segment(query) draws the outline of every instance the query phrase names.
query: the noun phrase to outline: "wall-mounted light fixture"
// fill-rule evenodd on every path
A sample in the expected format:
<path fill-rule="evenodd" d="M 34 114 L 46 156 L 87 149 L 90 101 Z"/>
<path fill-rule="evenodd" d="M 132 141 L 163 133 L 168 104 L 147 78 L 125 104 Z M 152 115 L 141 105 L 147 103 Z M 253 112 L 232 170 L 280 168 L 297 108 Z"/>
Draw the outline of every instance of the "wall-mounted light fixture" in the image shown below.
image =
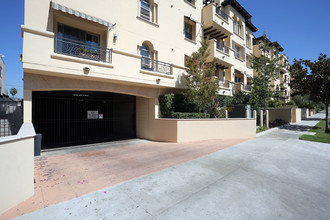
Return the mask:
<path fill-rule="evenodd" d="M 161 79 L 159 78 L 157 78 L 156 81 L 157 84 L 159 84 Z"/>
<path fill-rule="evenodd" d="M 90 72 L 90 68 L 89 67 L 85 67 L 83 68 L 84 74 L 88 74 Z"/>
<path fill-rule="evenodd" d="M 116 42 L 118 37 L 116 33 L 114 33 L 113 37 L 113 41 Z"/>

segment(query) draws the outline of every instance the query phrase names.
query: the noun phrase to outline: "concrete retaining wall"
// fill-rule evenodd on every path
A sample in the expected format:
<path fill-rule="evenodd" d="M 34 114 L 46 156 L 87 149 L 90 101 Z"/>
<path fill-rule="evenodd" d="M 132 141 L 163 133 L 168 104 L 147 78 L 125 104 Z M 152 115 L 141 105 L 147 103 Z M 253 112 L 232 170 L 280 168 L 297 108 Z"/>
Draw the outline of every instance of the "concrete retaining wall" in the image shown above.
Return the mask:
<path fill-rule="evenodd" d="M 304 110 L 297 108 L 281 108 L 277 109 L 268 109 L 269 113 L 269 121 L 275 121 L 276 119 L 280 119 L 285 122 L 288 123 L 292 123 L 301 121 L 303 119 L 308 118 L 309 113 L 308 109 L 302 109 Z"/>
<path fill-rule="evenodd" d="M 169 119 L 159 118 L 158 105 L 158 100 L 139 97 L 137 99 L 137 137 L 138 137 L 155 141 L 178 142 L 198 141 L 214 139 L 251 138 L 256 137 L 256 119 L 248 119 L 244 118 L 236 119 Z"/>
<path fill-rule="evenodd" d="M 0 214 L 17 205 L 30 197 L 34 194 L 34 139 L 35 133 L 32 124 L 23 124 L 17 135 L 0 138 L 0 178 L 1 182 L 0 193 Z"/>

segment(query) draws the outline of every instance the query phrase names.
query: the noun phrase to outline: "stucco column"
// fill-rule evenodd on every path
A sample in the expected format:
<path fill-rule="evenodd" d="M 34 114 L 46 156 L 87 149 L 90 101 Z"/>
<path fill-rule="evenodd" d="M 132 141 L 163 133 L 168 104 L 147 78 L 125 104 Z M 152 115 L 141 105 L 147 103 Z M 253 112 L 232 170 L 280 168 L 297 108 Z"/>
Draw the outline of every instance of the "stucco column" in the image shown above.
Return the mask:
<path fill-rule="evenodd" d="M 228 119 L 228 110 L 225 110 L 225 118 Z"/>
<path fill-rule="evenodd" d="M 265 121 L 266 125 L 265 124 L 266 128 L 269 128 L 269 110 L 266 110 L 266 123 Z"/>
<path fill-rule="evenodd" d="M 32 123 L 32 90 L 30 90 L 24 89 L 24 94 L 23 111 L 23 123 Z"/>
<path fill-rule="evenodd" d="M 249 111 L 247 110 L 245 110 L 245 118 L 249 118 Z"/>
<path fill-rule="evenodd" d="M 257 111 L 255 110 L 253 110 L 253 118 L 256 119 L 257 117 Z"/>
<path fill-rule="evenodd" d="M 263 118 L 263 110 L 260 110 L 260 127 L 264 127 Z"/>

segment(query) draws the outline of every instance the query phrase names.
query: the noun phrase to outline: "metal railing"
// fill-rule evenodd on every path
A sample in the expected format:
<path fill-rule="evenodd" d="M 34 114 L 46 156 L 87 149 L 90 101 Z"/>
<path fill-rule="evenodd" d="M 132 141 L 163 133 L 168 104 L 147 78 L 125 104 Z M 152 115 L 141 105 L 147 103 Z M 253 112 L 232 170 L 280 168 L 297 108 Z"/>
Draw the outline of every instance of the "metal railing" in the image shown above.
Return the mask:
<path fill-rule="evenodd" d="M 222 11 L 220 7 L 217 7 L 216 9 L 216 13 L 221 16 L 221 17 L 227 21 L 228 21 L 228 17 L 229 17 L 223 10 Z"/>
<path fill-rule="evenodd" d="M 222 81 L 219 80 L 219 86 L 221 87 L 230 88 L 230 83 L 229 85 L 230 82 L 226 80 Z"/>
<path fill-rule="evenodd" d="M 248 91 L 252 91 L 252 86 L 248 84 L 243 84 L 243 90 Z"/>
<path fill-rule="evenodd" d="M 216 46 L 218 50 L 219 50 L 227 54 L 229 54 L 229 47 L 225 46 L 223 43 L 219 42 L 217 42 Z"/>
<path fill-rule="evenodd" d="M 69 39 L 56 36 L 55 48 L 55 52 L 61 54 L 77 57 L 86 59 L 90 60 L 99 61 L 107 63 L 111 63 L 111 49 L 92 45 L 84 42 L 81 42 Z"/>
<path fill-rule="evenodd" d="M 157 72 L 168 75 L 172 75 L 172 65 L 168 63 L 163 62 L 151 59 L 152 58 L 145 57 L 141 57 L 141 69 L 151 71 Z"/>

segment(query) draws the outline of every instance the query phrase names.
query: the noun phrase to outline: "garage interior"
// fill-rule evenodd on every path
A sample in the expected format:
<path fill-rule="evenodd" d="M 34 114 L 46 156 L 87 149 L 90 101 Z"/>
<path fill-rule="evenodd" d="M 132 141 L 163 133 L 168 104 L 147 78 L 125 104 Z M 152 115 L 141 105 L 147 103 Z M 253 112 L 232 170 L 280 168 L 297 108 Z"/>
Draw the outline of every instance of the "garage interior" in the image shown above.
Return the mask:
<path fill-rule="evenodd" d="M 136 97 L 127 95 L 114 93 L 93 91 L 34 91 L 32 94 L 32 121 L 37 134 L 42 134 L 42 149 L 48 149 L 62 147 L 88 144 L 130 139 L 136 138 Z"/>

